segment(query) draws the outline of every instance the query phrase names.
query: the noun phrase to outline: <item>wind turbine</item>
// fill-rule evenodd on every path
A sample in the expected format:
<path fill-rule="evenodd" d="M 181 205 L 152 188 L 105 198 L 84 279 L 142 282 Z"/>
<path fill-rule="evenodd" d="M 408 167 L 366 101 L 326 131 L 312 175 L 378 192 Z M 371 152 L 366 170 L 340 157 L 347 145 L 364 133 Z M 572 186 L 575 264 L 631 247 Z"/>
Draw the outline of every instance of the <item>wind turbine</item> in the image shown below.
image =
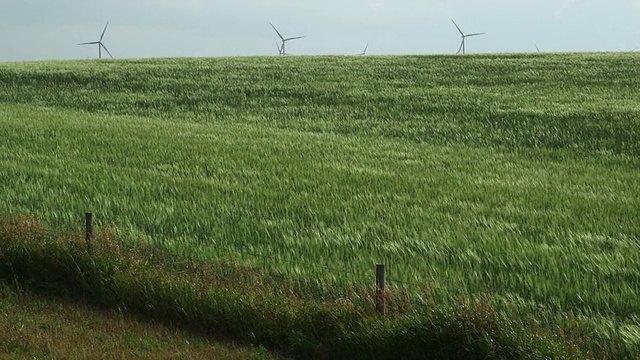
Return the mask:
<path fill-rule="evenodd" d="M 480 35 L 484 35 L 486 33 L 480 33 L 464 34 L 460 28 L 455 22 L 452 18 L 451 20 L 454 24 L 461 35 L 462 40 L 459 48 L 456 54 L 458 54 L 462 51 L 463 54 L 465 54 L 465 39 L 468 37 L 476 36 Z"/>
<path fill-rule="evenodd" d="M 99 57 L 101 60 L 101 51 L 104 47 L 104 50 L 108 53 L 111 58 L 113 58 L 113 57 L 107 48 L 102 42 L 102 40 L 109 24 L 108 21 L 106 25 L 104 28 L 99 40 L 97 41 L 81 43 L 77 45 L 98 45 L 99 53 Z"/>
<path fill-rule="evenodd" d="M 368 42 L 363 52 L 358 54 L 359 56 L 363 56 L 366 55 L 366 52 L 368 48 L 369 44 Z"/>
<path fill-rule="evenodd" d="M 281 45 L 279 48 L 279 55 L 286 55 L 286 50 L 285 45 L 287 41 L 299 39 L 306 37 L 304 36 L 292 37 L 288 38 L 284 38 L 271 22 L 270 23 L 271 27 L 273 28 L 278 35 L 282 41 Z"/>

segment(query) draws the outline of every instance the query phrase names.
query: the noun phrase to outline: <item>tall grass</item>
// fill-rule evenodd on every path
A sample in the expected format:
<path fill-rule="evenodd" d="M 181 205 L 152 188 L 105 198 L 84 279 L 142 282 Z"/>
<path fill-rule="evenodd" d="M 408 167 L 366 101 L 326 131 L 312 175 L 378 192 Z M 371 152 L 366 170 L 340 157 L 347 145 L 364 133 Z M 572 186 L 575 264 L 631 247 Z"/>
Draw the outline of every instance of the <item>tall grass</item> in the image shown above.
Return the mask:
<path fill-rule="evenodd" d="M 409 359 L 435 358 L 442 359 L 516 359 L 556 358 L 577 359 L 583 356 L 568 339 L 557 340 L 541 329 L 525 329 L 521 322 L 501 316 L 485 302 L 460 301 L 455 307 L 439 306 L 416 312 L 401 311 L 390 313 L 387 319 L 375 315 L 374 309 L 350 294 L 338 302 L 303 301 L 295 294 L 283 292 L 273 287 L 242 280 L 240 276 L 256 272 L 250 268 L 230 268 L 222 262 L 184 263 L 180 272 L 172 263 L 163 262 L 167 255 L 146 246 L 128 246 L 109 231 L 103 231 L 95 237 L 98 245 L 88 252 L 79 235 L 51 231 L 39 222 L 28 218 L 20 217 L 16 219 L 0 218 L 0 278 L 24 290 L 65 297 L 99 306 L 113 308 L 201 334 L 268 347 L 289 355 L 310 358 L 365 358 L 388 359 L 404 358 Z M 260 278 L 269 283 L 269 274 L 263 272 Z M 234 283 L 226 282 L 230 276 L 235 278 Z M 221 269 L 225 276 L 216 275 Z"/>
<path fill-rule="evenodd" d="M 154 243 L 171 252 L 201 259 L 232 258 L 284 274 L 344 285 L 371 283 L 373 264 L 387 263 L 390 283 L 410 289 L 428 288 L 440 301 L 454 302 L 457 297 L 491 293 L 500 309 L 556 325 L 567 315 L 587 318 L 603 336 L 610 336 L 630 353 L 640 351 L 638 286 L 640 282 L 639 207 L 638 57 L 626 54 L 483 55 L 479 56 L 172 59 L 0 64 L 0 128 L 4 134 L 0 149 L 0 208 L 10 214 L 30 214 L 53 224 L 73 227 L 86 211 L 136 241 Z M 542 307 L 554 315 L 537 314 Z"/>

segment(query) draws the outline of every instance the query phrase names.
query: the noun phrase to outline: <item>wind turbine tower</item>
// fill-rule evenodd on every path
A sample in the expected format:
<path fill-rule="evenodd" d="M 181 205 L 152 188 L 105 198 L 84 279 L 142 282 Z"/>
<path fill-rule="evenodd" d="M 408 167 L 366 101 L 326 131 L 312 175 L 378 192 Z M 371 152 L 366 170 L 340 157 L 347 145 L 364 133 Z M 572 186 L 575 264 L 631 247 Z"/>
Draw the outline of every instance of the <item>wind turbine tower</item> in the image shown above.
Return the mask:
<path fill-rule="evenodd" d="M 113 57 L 107 48 L 102 42 L 104 36 L 106 31 L 109 24 L 108 21 L 98 41 L 80 43 L 80 44 L 77 45 L 98 45 L 99 53 L 99 59 L 101 59 L 102 49 L 104 49 L 112 59 Z"/>
<path fill-rule="evenodd" d="M 465 34 L 455 22 L 452 18 L 451 20 L 459 32 L 461 36 L 462 40 L 459 48 L 456 54 L 459 54 L 462 50 L 462 54 L 465 54 L 465 40 L 468 36 L 469 37 L 477 36 L 487 34 L 485 33 L 479 33 Z"/>
<path fill-rule="evenodd" d="M 367 50 L 369 45 L 369 43 L 367 43 L 365 48 L 363 49 L 365 50 L 357 55 L 362 56 L 366 55 Z"/>
<path fill-rule="evenodd" d="M 279 46 L 279 55 L 286 55 L 286 48 L 285 46 L 287 41 L 288 41 L 305 38 L 305 36 L 301 36 L 286 38 L 281 35 L 281 34 L 271 22 L 270 23 L 271 27 L 272 27 L 280 38 L 282 42 L 281 41 L 281 46 Z"/>

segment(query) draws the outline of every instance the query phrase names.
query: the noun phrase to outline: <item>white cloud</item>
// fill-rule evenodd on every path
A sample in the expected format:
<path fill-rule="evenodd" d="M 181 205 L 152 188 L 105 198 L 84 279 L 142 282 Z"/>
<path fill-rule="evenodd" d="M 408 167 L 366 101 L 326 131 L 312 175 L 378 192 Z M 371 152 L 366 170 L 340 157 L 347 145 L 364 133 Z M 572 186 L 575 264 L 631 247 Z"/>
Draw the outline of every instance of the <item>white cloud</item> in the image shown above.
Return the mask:
<path fill-rule="evenodd" d="M 555 17 L 560 17 L 565 14 L 568 9 L 573 6 L 573 4 L 577 3 L 581 0 L 563 0 L 559 6 L 555 9 L 553 13 Z"/>
<path fill-rule="evenodd" d="M 375 0 L 370 3 L 371 10 L 372 8 L 374 11 L 378 11 L 382 10 L 385 6 L 385 0 Z"/>

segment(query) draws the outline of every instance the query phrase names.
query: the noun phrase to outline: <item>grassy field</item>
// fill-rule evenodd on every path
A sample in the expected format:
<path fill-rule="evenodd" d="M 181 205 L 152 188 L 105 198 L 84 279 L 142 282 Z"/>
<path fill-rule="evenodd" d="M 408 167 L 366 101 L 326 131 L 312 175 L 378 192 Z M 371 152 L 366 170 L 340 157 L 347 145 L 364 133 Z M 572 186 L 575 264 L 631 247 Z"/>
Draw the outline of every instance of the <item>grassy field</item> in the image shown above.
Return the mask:
<path fill-rule="evenodd" d="M 234 258 L 292 277 L 338 286 L 372 283 L 374 263 L 388 266 L 388 282 L 420 295 L 427 289 L 439 301 L 490 294 L 499 309 L 557 327 L 566 316 L 583 318 L 597 329 L 599 340 L 628 358 L 640 352 L 640 157 L 640 57 L 630 54 L 537 54 L 527 55 L 177 59 L 52 62 L 0 64 L 0 210 L 9 215 L 28 214 L 56 226 L 81 227 L 85 210 L 94 212 L 98 223 L 113 227 L 133 241 L 154 243 L 178 254 L 203 259 Z"/>

